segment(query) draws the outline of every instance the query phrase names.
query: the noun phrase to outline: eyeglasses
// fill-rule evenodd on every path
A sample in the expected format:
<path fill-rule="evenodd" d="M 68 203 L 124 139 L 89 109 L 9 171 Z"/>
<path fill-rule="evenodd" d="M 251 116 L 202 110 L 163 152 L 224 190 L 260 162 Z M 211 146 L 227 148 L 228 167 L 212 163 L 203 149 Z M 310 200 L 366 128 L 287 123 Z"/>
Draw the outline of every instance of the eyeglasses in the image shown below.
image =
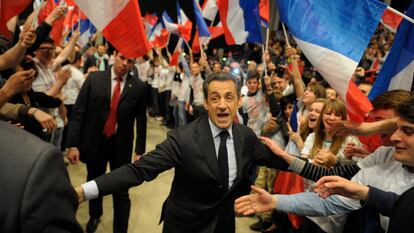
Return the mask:
<path fill-rule="evenodd" d="M 39 47 L 39 50 L 48 51 L 53 51 L 56 49 L 53 47 Z"/>

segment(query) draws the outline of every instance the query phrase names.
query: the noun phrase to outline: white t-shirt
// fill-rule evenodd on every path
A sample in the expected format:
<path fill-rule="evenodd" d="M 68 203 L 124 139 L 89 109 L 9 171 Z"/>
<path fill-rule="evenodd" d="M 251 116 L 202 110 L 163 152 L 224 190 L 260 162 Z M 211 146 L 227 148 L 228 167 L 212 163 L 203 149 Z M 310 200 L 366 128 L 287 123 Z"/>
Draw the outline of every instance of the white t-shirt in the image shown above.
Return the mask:
<path fill-rule="evenodd" d="M 75 104 L 77 97 L 82 86 L 85 80 L 84 75 L 80 70 L 75 67 L 71 65 L 67 65 L 62 69 L 69 69 L 71 72 L 71 76 L 64 86 L 63 85 L 62 91 L 66 99 L 64 100 L 64 104 L 67 105 L 71 105 Z"/>
<path fill-rule="evenodd" d="M 394 161 L 394 159 L 395 147 L 393 147 L 379 146 L 374 152 L 358 162 L 357 165 L 362 169 L 374 166 L 378 164 L 380 164 Z"/>
<path fill-rule="evenodd" d="M 352 181 L 358 183 L 375 187 L 385 191 L 392 192 L 397 194 L 401 194 L 410 188 L 414 186 L 414 173 L 409 172 L 407 169 L 403 168 L 402 163 L 397 161 L 392 161 L 383 163 L 370 167 L 360 170 L 352 179 Z M 346 205 L 350 206 L 355 209 L 362 208 L 359 200 L 338 196 Z M 389 218 L 384 216 L 380 215 L 381 225 L 383 229 L 388 229 Z"/>

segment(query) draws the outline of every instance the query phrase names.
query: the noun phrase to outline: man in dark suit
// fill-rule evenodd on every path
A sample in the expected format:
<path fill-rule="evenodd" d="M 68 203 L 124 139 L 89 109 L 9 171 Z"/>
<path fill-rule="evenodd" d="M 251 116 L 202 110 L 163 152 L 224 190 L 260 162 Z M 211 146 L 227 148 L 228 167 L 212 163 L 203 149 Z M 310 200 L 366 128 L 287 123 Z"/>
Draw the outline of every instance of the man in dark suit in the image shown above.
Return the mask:
<path fill-rule="evenodd" d="M 1 137 L 0 142 L 1 153 L 0 160 L 0 183 L 3 188 L 0 194 L 0 217 L 2 224 L 0 224 L 0 232 L 27 233 L 44 233 L 48 232 L 52 233 L 81 233 L 82 230 L 75 217 L 78 204 L 76 194 L 71 186 L 67 171 L 62 158 L 60 151 L 50 144 L 46 143 L 37 137 L 25 131 L 5 122 L 0 121 L 0 133 Z"/>
<path fill-rule="evenodd" d="M 208 112 L 208 116 L 201 117 L 189 124 L 169 132 L 166 140 L 157 146 L 155 150 L 149 153 L 139 160 L 117 169 L 106 175 L 76 188 L 80 201 L 105 195 L 132 187 L 153 179 L 160 173 L 174 167 L 175 173 L 170 193 L 163 207 L 162 218 L 164 225 L 163 233 L 230 233 L 235 231 L 234 201 L 246 182 L 246 177 L 253 164 L 266 165 L 276 168 L 287 169 L 287 164 L 271 153 L 248 127 L 232 122 L 239 106 L 239 90 L 236 79 L 225 73 L 215 73 L 206 79 L 204 86 L 205 106 Z"/>
<path fill-rule="evenodd" d="M 118 52 L 113 67 L 109 70 L 90 73 L 89 77 L 84 82 L 72 111 L 72 118 L 68 125 L 67 148 L 69 148 L 68 157 L 71 163 L 75 164 L 80 160 L 87 165 L 87 180 L 91 180 L 106 173 L 107 162 L 109 162 L 111 170 L 115 169 L 124 164 L 131 163 L 134 135 L 134 123 L 136 122 L 135 156 L 138 157 L 145 152 L 146 132 L 146 101 L 145 84 L 128 73 L 134 64 L 133 60 L 127 59 Z M 130 207 L 130 200 L 127 190 L 121 190 L 113 194 L 114 206 L 114 232 L 127 232 Z M 95 232 L 102 213 L 102 198 L 90 201 L 89 210 L 90 218 L 86 228 L 87 232 Z"/>

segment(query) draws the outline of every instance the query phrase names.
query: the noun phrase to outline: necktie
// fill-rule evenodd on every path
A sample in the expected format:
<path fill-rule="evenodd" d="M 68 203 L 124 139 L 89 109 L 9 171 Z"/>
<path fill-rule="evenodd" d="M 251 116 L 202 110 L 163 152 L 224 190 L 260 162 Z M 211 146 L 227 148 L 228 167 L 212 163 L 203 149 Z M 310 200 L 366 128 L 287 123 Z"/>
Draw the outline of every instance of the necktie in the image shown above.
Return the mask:
<path fill-rule="evenodd" d="M 222 182 L 224 185 L 224 187 L 228 188 L 229 177 L 228 158 L 226 143 L 227 138 L 229 135 L 229 134 L 227 130 L 224 130 L 219 134 L 220 138 L 220 143 L 218 153 L 218 163 L 220 171 L 221 179 L 222 177 Z"/>
<path fill-rule="evenodd" d="M 103 133 L 108 137 L 116 133 L 117 113 L 118 104 L 119 100 L 121 91 L 121 86 L 122 78 L 116 78 L 116 85 L 115 85 L 111 101 L 110 107 L 110 111 L 107 119 L 105 123 Z"/>

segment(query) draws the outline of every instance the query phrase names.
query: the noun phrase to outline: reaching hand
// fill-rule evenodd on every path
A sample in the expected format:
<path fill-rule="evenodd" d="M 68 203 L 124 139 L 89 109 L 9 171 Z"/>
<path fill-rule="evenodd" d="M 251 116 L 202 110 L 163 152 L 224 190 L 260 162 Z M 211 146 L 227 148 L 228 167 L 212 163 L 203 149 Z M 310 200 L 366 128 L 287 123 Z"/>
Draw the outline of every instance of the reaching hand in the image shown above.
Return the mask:
<path fill-rule="evenodd" d="M 276 208 L 277 199 L 269 193 L 263 189 L 258 188 L 254 186 L 251 186 L 253 192 L 255 192 L 254 194 L 246 195 L 239 198 L 235 200 L 235 208 L 238 213 L 242 213 L 244 215 L 249 215 L 255 213 L 259 213 L 268 211 L 272 210 Z"/>
<path fill-rule="evenodd" d="M 372 153 L 360 146 L 355 146 L 355 144 L 353 143 L 348 143 L 344 149 L 344 154 L 348 159 L 352 159 L 352 157 L 355 157 L 364 158 L 368 155 Z"/>
<path fill-rule="evenodd" d="M 45 22 L 50 25 L 54 24 L 52 23 L 64 16 L 68 9 L 68 7 L 66 6 L 59 5 L 58 7 L 54 8 L 50 14 L 46 17 Z"/>
<path fill-rule="evenodd" d="M 142 157 L 142 155 L 136 154 L 135 154 L 133 158 L 133 162 L 140 160 Z"/>
<path fill-rule="evenodd" d="M 49 132 L 50 132 L 54 129 L 57 128 L 57 124 L 56 121 L 53 116 L 52 116 L 47 113 L 46 113 L 39 109 L 34 109 L 32 114 L 35 119 L 41 124 L 43 129 L 45 129 Z"/>
<path fill-rule="evenodd" d="M 335 135 L 341 136 L 354 135 L 362 135 L 363 133 L 361 127 L 360 129 L 361 123 L 351 121 L 337 120 L 329 120 L 328 118 L 328 124 L 330 125 L 331 131 L 335 133 Z"/>
<path fill-rule="evenodd" d="M 328 150 L 318 150 L 318 152 L 316 156 L 314 158 L 314 162 L 315 160 L 316 164 L 324 166 L 329 168 L 335 166 L 337 159 L 337 158 L 333 153 Z"/>
<path fill-rule="evenodd" d="M 29 29 L 24 29 L 19 35 L 19 44 L 24 48 L 30 48 L 34 43 L 36 39 L 36 34 L 34 29 L 28 28 Z"/>
<path fill-rule="evenodd" d="M 71 76 L 71 71 L 68 69 L 60 69 L 56 74 L 56 82 L 62 82 L 60 83 L 65 84 Z"/>
<path fill-rule="evenodd" d="M 1 88 L 10 93 L 10 96 L 23 92 L 29 84 L 34 78 L 35 71 L 33 69 L 29 69 L 31 70 L 17 72 L 10 76 L 10 77 L 3 86 L 4 87 Z"/>
<path fill-rule="evenodd" d="M 68 159 L 71 164 L 77 164 L 80 160 L 79 161 L 80 154 L 79 150 L 77 148 L 73 147 L 74 148 L 69 148 L 67 155 Z"/>
<path fill-rule="evenodd" d="M 317 192 L 319 196 L 323 198 L 327 198 L 332 195 L 336 194 L 355 199 L 366 200 L 368 195 L 369 187 L 353 182 L 341 177 L 337 176 L 325 176 L 320 179 L 315 185 L 315 192 Z"/>
<path fill-rule="evenodd" d="M 293 155 L 291 155 L 283 150 L 277 143 L 270 139 L 266 137 L 258 137 L 274 154 L 278 156 L 284 160 L 289 164 L 291 164 L 295 158 Z"/>
<path fill-rule="evenodd" d="M 82 186 L 79 186 L 75 187 L 75 190 L 77 194 L 78 198 L 78 202 L 80 203 L 84 201 L 85 201 L 85 194 L 83 189 Z"/>

